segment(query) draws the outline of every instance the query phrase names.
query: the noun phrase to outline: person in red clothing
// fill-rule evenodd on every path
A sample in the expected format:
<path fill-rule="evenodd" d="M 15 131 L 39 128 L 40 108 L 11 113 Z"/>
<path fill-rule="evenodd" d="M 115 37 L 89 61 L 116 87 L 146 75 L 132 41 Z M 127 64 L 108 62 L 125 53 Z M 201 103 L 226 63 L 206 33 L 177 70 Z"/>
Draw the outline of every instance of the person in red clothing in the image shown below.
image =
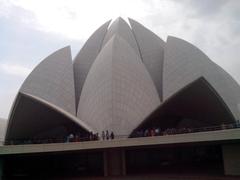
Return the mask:
<path fill-rule="evenodd" d="M 150 131 L 150 135 L 153 136 L 155 136 L 155 129 L 153 127 Z"/>

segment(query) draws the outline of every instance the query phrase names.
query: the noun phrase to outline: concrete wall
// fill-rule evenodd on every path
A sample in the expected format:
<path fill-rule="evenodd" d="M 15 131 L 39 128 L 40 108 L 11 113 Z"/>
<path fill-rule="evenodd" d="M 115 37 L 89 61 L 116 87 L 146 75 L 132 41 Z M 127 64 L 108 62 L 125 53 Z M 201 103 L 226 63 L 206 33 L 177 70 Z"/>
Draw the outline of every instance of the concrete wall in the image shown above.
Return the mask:
<path fill-rule="evenodd" d="M 0 118 L 0 145 L 2 145 L 4 141 L 6 128 L 7 126 L 7 120 Z"/>

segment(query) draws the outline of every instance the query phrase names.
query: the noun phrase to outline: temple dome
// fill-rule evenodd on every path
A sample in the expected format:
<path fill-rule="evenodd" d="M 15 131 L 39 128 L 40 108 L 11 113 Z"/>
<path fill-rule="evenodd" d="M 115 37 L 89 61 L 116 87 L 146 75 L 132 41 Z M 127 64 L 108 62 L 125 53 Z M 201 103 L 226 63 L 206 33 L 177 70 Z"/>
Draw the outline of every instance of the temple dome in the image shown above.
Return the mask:
<path fill-rule="evenodd" d="M 196 126 L 219 125 L 223 123 L 233 123 L 240 118 L 240 88 L 236 81 L 225 71 L 219 66 L 210 60 L 203 52 L 193 45 L 181 39 L 174 37 L 168 37 L 166 42 L 135 20 L 129 18 L 129 25 L 123 18 L 119 18 L 112 23 L 108 21 L 95 31 L 72 61 L 70 46 L 60 49 L 43 60 L 28 76 L 20 89 L 12 106 L 9 118 L 5 139 L 38 138 L 60 137 L 73 132 L 87 133 L 91 132 L 112 131 L 117 135 L 129 136 L 136 130 L 145 126 L 155 125 L 165 127 L 176 126 Z"/>

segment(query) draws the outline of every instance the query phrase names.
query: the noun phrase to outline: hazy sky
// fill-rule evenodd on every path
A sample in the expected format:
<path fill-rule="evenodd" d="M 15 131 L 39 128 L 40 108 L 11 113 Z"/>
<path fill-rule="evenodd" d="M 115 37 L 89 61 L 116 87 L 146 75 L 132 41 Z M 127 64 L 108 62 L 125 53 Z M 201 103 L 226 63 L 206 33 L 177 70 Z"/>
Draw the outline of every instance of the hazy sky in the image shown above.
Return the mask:
<path fill-rule="evenodd" d="M 13 101 L 24 79 L 39 62 L 51 53 L 64 46 L 71 45 L 72 55 L 74 57 L 88 37 L 102 24 L 110 19 L 114 19 L 120 16 L 124 18 L 131 17 L 150 29 L 166 41 L 168 35 L 176 36 L 192 43 L 205 52 L 211 59 L 222 67 L 228 72 L 240 83 L 240 0 L 37 0 L 0 0 L 0 117 L 7 118 L 9 112 Z"/>

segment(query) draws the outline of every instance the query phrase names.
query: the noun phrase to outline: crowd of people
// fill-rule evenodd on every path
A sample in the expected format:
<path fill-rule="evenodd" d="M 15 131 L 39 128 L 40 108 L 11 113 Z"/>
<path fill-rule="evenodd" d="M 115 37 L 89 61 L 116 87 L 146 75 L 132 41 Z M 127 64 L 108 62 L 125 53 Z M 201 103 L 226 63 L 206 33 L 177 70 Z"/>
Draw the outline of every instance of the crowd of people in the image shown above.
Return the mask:
<path fill-rule="evenodd" d="M 157 136 L 167 135 L 180 134 L 189 133 L 198 132 L 209 131 L 216 130 L 220 130 L 236 128 L 240 128 L 240 121 L 235 122 L 237 123 L 223 124 L 219 125 L 221 126 L 213 126 L 197 128 L 167 128 L 163 129 L 157 128 L 148 128 L 143 130 L 139 130 L 135 132 L 132 136 L 133 137 L 140 137 Z"/>
<path fill-rule="evenodd" d="M 77 134 L 71 133 L 68 135 L 65 141 L 66 142 L 72 142 L 89 141 L 106 140 L 110 140 L 115 138 L 115 136 L 112 130 L 110 134 L 108 130 L 105 131 L 104 132 L 103 130 L 100 138 L 99 133 L 95 133 L 91 132 L 86 135 L 82 136 Z"/>
<path fill-rule="evenodd" d="M 94 141 L 99 140 L 99 136 L 98 133 L 89 132 L 88 134 L 80 135 L 82 134 L 74 133 L 70 133 L 64 140 L 64 142 L 74 142 L 89 141 Z"/>
<path fill-rule="evenodd" d="M 190 128 L 168 128 L 164 129 L 156 128 L 148 128 L 144 130 L 139 130 L 134 133 L 132 137 L 144 137 L 153 136 L 170 135 L 174 134 L 191 133 L 192 131 L 192 129 Z"/>
<path fill-rule="evenodd" d="M 116 138 L 115 137 L 114 133 L 113 132 L 112 130 L 110 134 L 108 130 L 105 131 L 102 131 L 102 135 L 101 136 L 102 140 L 108 140 Z"/>
<path fill-rule="evenodd" d="M 109 132 L 107 129 L 106 131 L 102 131 L 102 133 L 100 137 L 99 133 L 95 133 L 91 132 L 82 134 L 80 133 L 71 133 L 66 136 L 54 138 L 55 137 L 49 138 L 40 138 L 22 139 L 17 139 L 11 140 L 5 143 L 10 145 L 27 144 L 41 144 L 54 143 L 58 143 L 77 142 L 90 141 L 107 140 L 111 140 L 115 138 L 113 131 Z"/>

